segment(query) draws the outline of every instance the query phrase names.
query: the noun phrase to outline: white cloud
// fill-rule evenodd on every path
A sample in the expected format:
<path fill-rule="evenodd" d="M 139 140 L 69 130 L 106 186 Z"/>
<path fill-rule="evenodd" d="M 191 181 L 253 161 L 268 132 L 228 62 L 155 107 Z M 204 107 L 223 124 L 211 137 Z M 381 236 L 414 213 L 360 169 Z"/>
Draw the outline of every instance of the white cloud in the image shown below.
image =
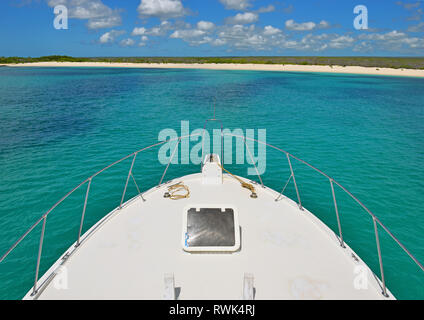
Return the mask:
<path fill-rule="evenodd" d="M 188 39 L 197 37 L 201 36 L 205 34 L 205 31 L 196 29 L 191 29 L 193 30 L 177 30 L 169 36 L 171 37 L 169 38 L 175 38 Z"/>
<path fill-rule="evenodd" d="M 169 38 L 181 39 L 186 42 L 193 46 L 201 45 L 202 44 L 210 43 L 214 40 L 209 36 L 207 35 L 207 31 L 196 29 L 187 29 L 183 30 L 177 30 L 169 36 L 171 37 Z"/>
<path fill-rule="evenodd" d="M 297 23 L 295 23 L 293 19 L 289 19 L 291 20 L 287 20 L 285 23 L 286 28 L 290 30 L 301 31 L 308 31 L 313 30 L 316 26 L 317 25 L 313 22 Z"/>
<path fill-rule="evenodd" d="M 120 25 L 122 22 L 121 17 L 118 10 L 114 10 L 107 6 L 103 4 L 102 0 L 48 0 L 47 4 L 51 7 L 58 5 L 65 5 L 68 9 L 68 15 L 70 19 L 88 20 L 87 25 L 88 28 L 93 29 L 109 28 Z"/>
<path fill-rule="evenodd" d="M 265 39 L 262 35 L 254 34 L 255 35 L 251 35 L 246 38 L 243 44 L 246 45 L 260 48 L 262 49 L 266 42 L 266 37 Z"/>
<path fill-rule="evenodd" d="M 410 10 L 416 8 L 420 6 L 420 2 L 418 1 L 415 3 L 406 3 L 401 1 L 397 1 L 396 4 L 401 6 L 408 10 Z"/>
<path fill-rule="evenodd" d="M 280 29 L 273 27 L 270 25 L 264 27 L 264 35 L 273 35 L 283 32 Z"/>
<path fill-rule="evenodd" d="M 421 1 L 418 1 L 414 3 L 406 3 L 401 1 L 397 1 L 396 4 L 401 6 L 405 9 L 408 10 L 410 15 L 406 18 L 406 20 L 411 21 L 419 21 L 423 15 L 424 13 L 422 8 L 420 8 Z"/>
<path fill-rule="evenodd" d="M 191 45 L 197 45 L 209 43 L 215 46 L 220 46 L 226 44 L 237 47 L 258 46 L 262 45 L 266 41 L 265 39 L 270 33 L 275 34 L 279 33 L 276 28 L 271 29 L 269 28 L 266 29 L 267 35 L 262 34 L 265 29 L 261 29 L 258 33 L 254 32 L 255 28 L 255 25 L 246 26 L 240 25 L 242 24 L 217 26 L 208 24 L 198 23 L 196 29 L 188 25 L 183 29 L 176 29 L 170 36 L 170 38 L 181 39 Z"/>
<path fill-rule="evenodd" d="M 100 40 L 99 38 L 100 43 L 105 43 L 112 42 L 113 38 L 110 32 L 108 32 L 104 34 L 100 37 Z"/>
<path fill-rule="evenodd" d="M 247 24 L 256 22 L 258 19 L 258 14 L 251 12 L 247 12 L 243 13 L 239 13 L 232 17 L 230 17 L 226 19 L 226 23 L 231 24 Z"/>
<path fill-rule="evenodd" d="M 241 10 L 245 10 L 249 7 L 251 6 L 250 1 L 251 0 L 220 0 L 220 1 L 224 6 L 226 9 Z"/>
<path fill-rule="evenodd" d="M 181 0 L 141 0 L 140 4 L 137 9 L 141 17 L 157 17 L 162 19 L 175 18 L 183 16 L 189 12 L 183 6 Z"/>
<path fill-rule="evenodd" d="M 402 41 L 403 43 L 404 44 L 409 46 L 410 48 L 415 49 L 424 49 L 424 39 L 416 37 L 412 37 L 414 38 L 407 38 Z"/>
<path fill-rule="evenodd" d="M 121 40 L 120 45 L 125 47 L 132 46 L 136 43 L 135 42 L 133 39 L 129 38 Z"/>
<path fill-rule="evenodd" d="M 252 24 L 248 25 L 244 24 L 224 25 L 216 26 L 212 29 L 202 31 L 201 24 L 198 24 L 194 27 L 188 25 L 176 29 L 169 38 L 180 39 L 191 45 L 209 44 L 213 46 L 225 46 L 227 50 L 252 50 L 256 51 L 275 50 L 292 50 L 314 52 L 320 52 L 326 50 L 342 50 L 346 48 L 351 48 L 354 50 L 363 50 L 373 48 L 368 39 L 360 39 L 349 34 L 326 33 L 314 34 L 313 31 L 320 29 L 327 28 L 330 24 L 326 22 L 314 23 L 314 27 L 308 27 L 313 30 L 305 35 L 301 36 L 297 33 L 291 34 L 285 34 L 284 31 L 271 25 L 268 25 L 262 28 Z M 408 46 L 411 48 L 422 48 L 424 39 L 414 38 L 403 38 L 407 35 L 396 31 L 382 35 L 378 34 L 364 34 L 361 36 L 373 39 L 391 39 L 402 42 L 404 46 Z M 358 43 L 362 43 L 359 47 Z"/>
<path fill-rule="evenodd" d="M 148 37 L 146 35 L 142 35 L 140 39 L 141 40 L 138 44 L 139 47 L 145 46 L 147 41 L 148 41 Z"/>
<path fill-rule="evenodd" d="M 87 24 L 87 27 L 91 29 L 95 29 L 108 28 L 120 25 L 122 21 L 120 16 L 111 16 L 107 17 L 94 19 L 90 19 Z"/>
<path fill-rule="evenodd" d="M 262 35 L 256 29 L 254 25 L 249 26 L 235 25 L 230 28 L 228 28 L 220 33 L 219 37 L 228 43 L 229 45 L 240 49 L 253 48 L 260 50 L 264 49 L 266 40 L 266 38 Z"/>
<path fill-rule="evenodd" d="M 225 40 L 221 39 L 217 38 L 219 39 L 215 39 L 212 43 L 212 45 L 219 46 L 225 45 L 227 42 Z"/>
<path fill-rule="evenodd" d="M 224 50 L 250 50 L 254 51 L 269 50 L 280 50 L 284 53 L 287 49 L 312 52 L 320 52 L 326 50 L 342 50 L 348 48 L 355 51 L 372 51 L 377 49 L 391 51 L 402 49 L 424 49 L 424 39 L 417 37 L 408 36 L 405 32 L 393 31 L 385 33 L 379 33 L 372 31 L 355 35 L 351 33 L 342 34 L 314 32 L 318 30 L 328 29 L 333 26 L 327 21 L 323 20 L 319 22 L 297 22 L 292 19 L 285 21 L 285 29 L 293 31 L 301 31 L 305 33 L 293 32 L 287 32 L 283 29 L 270 25 L 262 27 L 255 25 L 261 12 L 269 12 L 275 9 L 272 5 L 254 11 L 240 12 L 226 19 L 225 24 L 217 25 L 210 21 L 201 20 L 194 24 L 187 23 L 179 19 L 170 21 L 164 20 L 158 25 L 149 28 L 143 27 L 137 27 L 132 30 L 132 36 L 140 36 L 138 46 L 145 46 L 150 37 L 167 36 L 172 39 L 179 39 L 191 45 L 209 44 L 213 46 L 225 46 Z M 176 17 L 180 13 L 185 10 L 180 0 L 142 0 L 140 6 L 145 5 L 140 14 L 146 16 L 155 16 L 162 19 Z M 223 1 L 224 5 L 246 10 L 250 1 Z M 114 42 L 116 34 L 107 33 L 102 36 L 101 43 Z M 408 28 L 410 32 L 419 32 L 424 26 L 424 22 Z M 136 45 L 127 39 L 120 41 L 122 46 Z M 161 6 L 172 2 L 173 6 Z"/>
<path fill-rule="evenodd" d="M 132 35 L 136 35 L 134 36 L 140 35 L 144 35 L 146 33 L 147 29 L 143 27 L 139 27 L 141 28 L 134 28 L 132 32 Z"/>
<path fill-rule="evenodd" d="M 230 25 L 220 27 L 215 39 L 211 43 L 212 45 L 219 46 L 225 45 L 231 48 L 240 49 L 267 50 L 281 46 L 286 40 L 284 34 L 276 28 L 269 26 L 266 28 L 258 28 L 254 25 L 244 26 L 246 25 Z"/>
<path fill-rule="evenodd" d="M 360 41 L 362 42 L 357 43 L 359 42 L 356 43 L 352 50 L 355 52 L 371 52 L 373 51 L 373 47 L 372 46 L 369 42 L 365 41 Z"/>
<path fill-rule="evenodd" d="M 293 19 L 292 19 L 285 21 L 285 25 L 288 30 L 299 31 L 310 31 L 316 29 L 325 29 L 330 27 L 330 24 L 326 21 L 324 20 L 317 24 L 313 22 L 296 23 Z"/>
<path fill-rule="evenodd" d="M 275 11 L 275 7 L 273 5 L 269 5 L 266 7 L 262 7 L 260 8 L 255 12 L 260 13 L 266 13 Z"/>
<path fill-rule="evenodd" d="M 154 36 L 163 36 L 167 34 L 172 28 L 172 24 L 170 22 L 166 21 L 162 21 L 160 25 L 155 26 L 149 29 L 144 27 L 138 27 L 134 28 L 131 34 L 135 36 L 149 35 Z"/>
<path fill-rule="evenodd" d="M 393 30 L 393 31 L 384 34 L 378 33 L 366 34 L 362 34 L 358 37 L 361 39 L 373 40 L 380 41 L 389 41 L 398 40 L 402 38 L 406 37 L 406 34 L 402 32 L 398 32 L 397 30 Z"/>
<path fill-rule="evenodd" d="M 411 26 L 406 30 L 409 32 L 424 32 L 424 22 L 421 22 L 416 25 Z"/>
<path fill-rule="evenodd" d="M 339 36 L 338 38 L 332 39 L 328 45 L 331 48 L 338 49 L 342 49 L 350 46 L 353 45 L 354 41 L 355 41 L 354 38 L 353 38 L 349 36 Z"/>
<path fill-rule="evenodd" d="M 409 36 L 405 33 L 394 30 L 389 32 L 385 33 L 360 34 L 357 39 L 361 40 L 370 47 L 377 49 L 390 51 L 403 52 L 416 52 L 416 49 L 424 49 L 424 38 L 412 37 Z"/>
<path fill-rule="evenodd" d="M 125 33 L 125 31 L 121 30 L 112 30 L 110 31 L 105 33 L 100 37 L 99 42 L 103 44 L 110 43 L 114 42 L 117 37 Z"/>
<path fill-rule="evenodd" d="M 203 30 L 206 31 L 212 30 L 215 26 L 215 24 L 211 22 L 205 21 L 199 21 L 197 24 L 197 29 Z"/>
<path fill-rule="evenodd" d="M 211 37 L 207 36 L 206 36 L 199 39 L 194 40 L 189 44 L 194 45 L 199 45 L 209 43 L 211 43 L 213 39 Z"/>
<path fill-rule="evenodd" d="M 317 26 L 318 29 L 325 29 L 330 28 L 330 23 L 324 20 L 322 20 Z"/>
<path fill-rule="evenodd" d="M 167 34 L 171 29 L 172 28 L 172 24 L 170 22 L 166 21 L 162 21 L 160 25 L 153 27 L 147 30 L 146 33 L 147 35 L 158 36 L 163 36 Z"/>

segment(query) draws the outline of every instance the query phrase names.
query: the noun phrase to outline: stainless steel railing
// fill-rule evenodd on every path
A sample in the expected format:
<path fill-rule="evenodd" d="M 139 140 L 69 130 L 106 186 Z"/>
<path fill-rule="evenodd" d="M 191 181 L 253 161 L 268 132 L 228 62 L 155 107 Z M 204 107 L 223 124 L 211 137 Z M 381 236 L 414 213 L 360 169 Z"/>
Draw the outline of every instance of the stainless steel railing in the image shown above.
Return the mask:
<path fill-rule="evenodd" d="M 402 249 L 415 263 L 420 269 L 424 271 L 424 267 L 414 256 L 389 230 L 363 203 L 338 182 L 323 172 L 307 162 L 295 156 L 284 150 L 262 141 L 247 137 L 228 133 L 224 133 L 221 129 L 222 138 L 224 136 L 234 137 L 243 140 L 255 169 L 261 185 L 264 186 L 263 182 L 246 142 L 248 140 L 261 144 L 278 151 L 285 155 L 287 159 L 290 171 L 290 175 L 284 187 L 275 200 L 279 201 L 291 179 L 293 180 L 299 209 L 303 210 L 301 199 L 292 164 L 291 159 L 299 161 L 317 172 L 328 179 L 331 187 L 333 202 L 335 209 L 339 234 L 338 236 L 341 248 L 345 248 L 337 202 L 334 187 L 336 185 L 355 201 L 372 217 L 377 248 L 382 288 L 382 294 L 387 297 L 387 292 L 379 237 L 377 225 L 380 225 L 383 229 Z M 159 182 L 158 186 L 161 185 L 178 147 L 182 139 L 189 139 L 192 137 L 201 136 L 201 134 L 192 134 L 159 142 L 138 150 L 110 164 L 89 177 L 67 193 L 40 217 L 0 258 L 0 263 L 11 253 L 34 228 L 42 222 L 42 227 L 38 251 L 33 290 L 32 295 L 36 295 L 39 289 L 38 283 L 40 264 L 42 253 L 46 222 L 48 215 L 60 204 L 74 192 L 87 183 L 87 186 L 77 239 L 75 247 L 79 246 L 81 242 L 81 235 L 84 222 L 88 198 L 92 181 L 96 176 L 113 166 L 131 157 L 132 160 L 118 208 L 119 210 L 125 205 L 124 201 L 129 181 L 132 177 L 141 198 L 145 201 L 136 181 L 133 175 L 133 169 L 136 158 L 139 153 L 172 141 L 177 141 L 175 148 L 163 173 Z M 223 140 L 221 138 L 221 152 L 223 155 Z M 203 135 L 202 137 L 202 155 L 203 153 Z"/>
<path fill-rule="evenodd" d="M 290 158 L 292 158 L 306 165 L 328 179 L 331 185 L 333 201 L 336 213 L 339 232 L 340 246 L 345 248 L 343 239 L 341 226 L 337 203 L 334 190 L 334 183 L 338 186 L 348 195 L 360 205 L 372 218 L 374 226 L 374 230 L 376 241 L 378 258 L 379 262 L 381 282 L 383 287 L 382 294 L 386 297 L 388 297 L 386 285 L 380 244 L 377 226 L 378 223 L 386 232 L 403 250 L 417 265 L 424 272 L 424 267 L 417 259 L 389 230 L 362 202 L 343 186 L 335 180 L 323 172 L 307 162 L 295 156 L 284 150 L 267 143 L 251 138 L 247 138 L 243 136 L 235 135 L 230 135 L 242 139 L 248 139 L 257 143 L 263 144 L 276 150 L 286 155 L 289 163 L 291 173 L 294 183 L 298 200 L 299 209 L 302 209 L 302 205 L 297 185 L 295 179 L 293 168 L 292 169 Z"/>

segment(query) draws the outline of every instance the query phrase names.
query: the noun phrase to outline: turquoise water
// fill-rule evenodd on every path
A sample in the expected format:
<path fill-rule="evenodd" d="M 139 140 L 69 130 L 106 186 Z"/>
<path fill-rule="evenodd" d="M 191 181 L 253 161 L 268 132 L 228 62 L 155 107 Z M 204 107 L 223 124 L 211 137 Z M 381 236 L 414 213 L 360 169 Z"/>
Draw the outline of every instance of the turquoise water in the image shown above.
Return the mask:
<path fill-rule="evenodd" d="M 180 120 L 189 120 L 191 130 L 203 127 L 205 119 L 211 117 L 212 97 L 217 97 L 217 115 L 227 128 L 266 128 L 267 142 L 276 145 L 313 164 L 340 182 L 368 206 L 420 261 L 424 261 L 424 210 L 421 202 L 424 191 L 424 79 L 394 77 L 241 71 L 80 68 L 0 68 L 0 254 L 4 253 L 13 242 L 52 205 L 66 193 L 90 175 L 112 162 L 140 148 L 157 142 L 159 130 L 172 127 L 180 133 Z M 82 187 L 65 200 L 47 219 L 40 275 L 76 240 L 86 188 Z M 41 228 L 40 224 L 0 265 L 0 299 L 19 299 L 32 287 Z M 424 274 L 380 227 L 379 231 L 387 285 L 398 299 L 424 299 Z M 337 187 L 336 192 L 345 240 L 379 276 L 379 271 L 372 219 Z M 131 160 L 129 159 L 106 171 L 92 181 L 83 232 L 119 204 Z M 328 181 L 303 165 L 293 161 L 303 205 L 336 231 L 337 225 Z M 164 169 L 157 160 L 157 148 L 138 155 L 133 174 L 143 191 L 157 184 Z M 282 154 L 268 148 L 266 172 L 263 176 L 264 184 L 280 191 L 289 175 L 287 163 Z M 167 179 L 199 170 L 198 165 L 171 166 Z M 232 165 L 229 170 L 242 175 L 247 175 L 244 167 Z M 136 195 L 136 188 L 130 183 L 126 199 Z M 290 184 L 286 193 L 295 200 L 294 188 Z"/>

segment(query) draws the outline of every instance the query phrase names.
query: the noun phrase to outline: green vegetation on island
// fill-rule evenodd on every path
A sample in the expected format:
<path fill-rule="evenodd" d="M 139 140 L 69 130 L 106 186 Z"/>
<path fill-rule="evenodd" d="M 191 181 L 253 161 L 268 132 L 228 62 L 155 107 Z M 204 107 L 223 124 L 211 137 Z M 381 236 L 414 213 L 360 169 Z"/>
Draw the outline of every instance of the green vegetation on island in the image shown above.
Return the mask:
<path fill-rule="evenodd" d="M 222 63 L 231 64 L 277 64 L 282 65 L 286 64 L 307 65 L 354 66 L 405 69 L 424 69 L 424 57 L 330 57 L 308 56 L 250 56 L 228 57 L 75 57 L 56 55 L 31 58 L 33 57 L 0 57 L 0 64 L 13 64 L 37 62 L 95 62 L 118 63 L 185 63 L 190 64 L 194 63 L 203 64 L 213 63 L 218 64 Z"/>

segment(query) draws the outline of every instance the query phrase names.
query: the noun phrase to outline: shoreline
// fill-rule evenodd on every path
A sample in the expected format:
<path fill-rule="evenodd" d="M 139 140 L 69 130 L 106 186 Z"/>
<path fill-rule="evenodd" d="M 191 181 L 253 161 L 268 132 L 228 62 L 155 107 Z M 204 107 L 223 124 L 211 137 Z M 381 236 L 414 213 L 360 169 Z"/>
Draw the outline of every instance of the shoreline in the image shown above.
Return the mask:
<path fill-rule="evenodd" d="M 216 64 L 210 63 L 206 64 L 166 63 L 136 63 L 80 62 L 36 62 L 32 63 L 12 64 L 4 64 L 1 66 L 14 67 L 104 67 L 127 68 L 164 68 L 187 69 L 199 69 L 222 70 L 237 70 L 295 72 L 319 72 L 326 73 L 374 75 L 399 76 L 416 77 L 424 77 L 424 70 L 414 69 L 404 69 L 384 68 L 372 67 L 350 66 L 342 67 L 344 66 L 314 65 L 294 65 L 288 64 L 284 65 L 272 64 L 229 64 L 223 63 Z"/>

